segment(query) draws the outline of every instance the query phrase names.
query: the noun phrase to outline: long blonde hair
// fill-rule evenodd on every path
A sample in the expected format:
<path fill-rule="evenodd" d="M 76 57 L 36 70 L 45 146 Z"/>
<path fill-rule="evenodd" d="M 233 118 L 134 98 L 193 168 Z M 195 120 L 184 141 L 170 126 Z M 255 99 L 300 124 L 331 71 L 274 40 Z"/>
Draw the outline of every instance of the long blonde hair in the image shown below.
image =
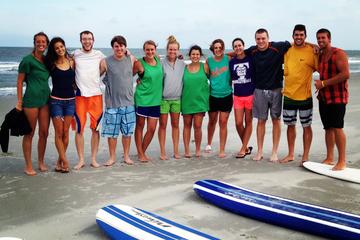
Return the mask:
<path fill-rule="evenodd" d="M 178 45 L 178 49 L 180 49 L 180 45 L 179 43 L 173 35 L 170 35 L 167 39 L 168 43 L 167 41 L 167 45 L 166 49 L 168 49 L 170 44 L 176 44 Z"/>

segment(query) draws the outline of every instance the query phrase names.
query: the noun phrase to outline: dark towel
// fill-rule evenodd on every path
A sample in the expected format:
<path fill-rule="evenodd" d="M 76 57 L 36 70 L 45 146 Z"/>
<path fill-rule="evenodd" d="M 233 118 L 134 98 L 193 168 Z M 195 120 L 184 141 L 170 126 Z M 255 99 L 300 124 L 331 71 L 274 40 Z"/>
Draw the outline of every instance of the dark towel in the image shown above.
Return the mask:
<path fill-rule="evenodd" d="M 23 111 L 20 111 L 15 108 L 6 114 L 5 119 L 2 124 L 1 126 L 0 133 L 0 142 L 3 153 L 8 151 L 9 137 L 9 131 L 10 129 L 11 136 L 22 136 L 31 133 L 32 130 L 25 115 Z"/>

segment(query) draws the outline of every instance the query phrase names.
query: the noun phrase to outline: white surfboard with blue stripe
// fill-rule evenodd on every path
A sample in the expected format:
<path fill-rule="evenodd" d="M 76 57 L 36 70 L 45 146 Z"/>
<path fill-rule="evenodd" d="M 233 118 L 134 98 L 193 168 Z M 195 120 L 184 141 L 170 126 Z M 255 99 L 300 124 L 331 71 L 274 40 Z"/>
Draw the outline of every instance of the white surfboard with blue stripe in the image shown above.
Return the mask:
<path fill-rule="evenodd" d="M 195 240 L 218 240 L 218 239 L 202 232 L 179 224 L 154 214 L 140 209 L 124 205 L 110 205 L 98 210 L 96 217 L 96 221 L 99 226 L 111 239 L 118 240 L 138 239 L 145 240 L 184 240 L 188 239 Z"/>
<path fill-rule="evenodd" d="M 254 191 L 215 180 L 202 180 L 196 182 L 193 186 L 194 191 L 202 198 L 220 207 L 245 216 L 290 228 L 335 239 L 360 240 L 360 216 L 353 214 L 341 211 L 309 204 L 296 201 Z"/>

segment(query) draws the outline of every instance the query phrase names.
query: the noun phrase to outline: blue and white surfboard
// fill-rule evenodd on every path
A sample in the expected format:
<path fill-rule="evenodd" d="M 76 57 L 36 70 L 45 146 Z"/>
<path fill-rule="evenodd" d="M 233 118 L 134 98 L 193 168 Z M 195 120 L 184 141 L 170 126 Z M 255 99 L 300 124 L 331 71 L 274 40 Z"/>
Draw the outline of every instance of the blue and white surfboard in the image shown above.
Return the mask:
<path fill-rule="evenodd" d="M 220 207 L 242 215 L 270 223 L 275 224 L 294 229 L 335 239 L 360 240 L 360 216 L 349 213 L 296 201 L 265 194 L 225 183 L 220 181 L 212 180 L 202 180 L 196 182 L 193 187 L 194 191 L 202 198 Z"/>
<path fill-rule="evenodd" d="M 124 205 L 110 205 L 98 210 L 96 217 L 96 221 L 99 226 L 111 239 L 122 240 L 134 239 L 149 240 L 184 240 L 188 239 L 195 240 L 217 240 L 219 239 L 211 236 L 191 228 L 179 224 L 143 210 Z"/>

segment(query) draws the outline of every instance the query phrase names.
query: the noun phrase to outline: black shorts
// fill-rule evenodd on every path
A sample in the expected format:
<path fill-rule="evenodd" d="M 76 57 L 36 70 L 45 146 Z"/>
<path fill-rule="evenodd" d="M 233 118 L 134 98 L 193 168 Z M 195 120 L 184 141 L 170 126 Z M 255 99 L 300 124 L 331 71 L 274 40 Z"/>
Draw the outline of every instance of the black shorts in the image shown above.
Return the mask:
<path fill-rule="evenodd" d="M 346 104 L 327 104 L 321 101 L 319 101 L 319 110 L 322 123 L 324 127 L 324 129 L 335 128 L 343 128 L 344 126 L 344 120 L 346 109 Z"/>
<path fill-rule="evenodd" d="M 210 109 L 209 112 L 218 112 L 216 111 L 225 112 L 231 112 L 233 104 L 233 98 L 232 94 L 222 98 L 217 98 L 210 95 L 209 100 Z"/>

